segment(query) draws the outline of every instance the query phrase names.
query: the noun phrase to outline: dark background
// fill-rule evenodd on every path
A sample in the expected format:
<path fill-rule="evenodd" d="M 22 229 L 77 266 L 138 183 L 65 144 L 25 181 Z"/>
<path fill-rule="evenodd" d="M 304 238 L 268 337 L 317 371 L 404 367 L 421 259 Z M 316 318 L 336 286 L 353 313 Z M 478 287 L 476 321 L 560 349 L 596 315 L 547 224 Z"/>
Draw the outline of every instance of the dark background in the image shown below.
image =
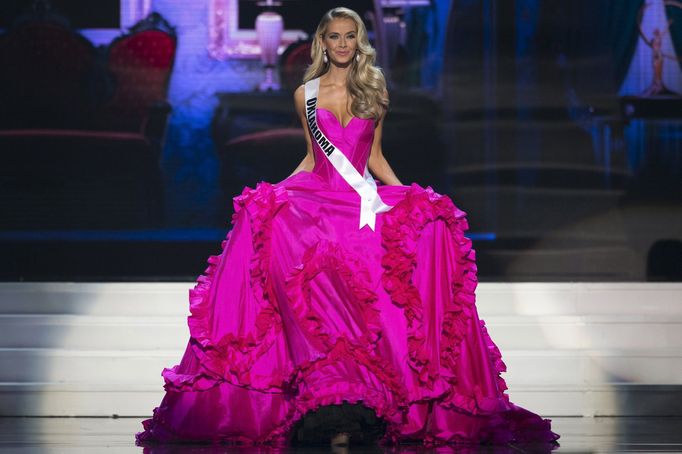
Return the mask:
<path fill-rule="evenodd" d="M 482 280 L 509 281 L 620 281 L 682 280 L 682 110 L 679 93 L 651 100 L 643 115 L 625 116 L 623 107 L 637 91 L 621 92 L 639 39 L 635 20 L 644 0 L 455 0 L 451 2 L 434 0 L 430 7 L 407 10 L 401 17 L 406 22 L 407 39 L 385 67 L 392 103 L 384 125 L 383 150 L 400 179 L 407 184 L 414 182 L 450 196 L 457 206 L 467 212 Z M 290 99 L 295 85 L 262 94 L 255 89 L 264 74 L 258 60 L 214 60 L 207 55 L 206 3 L 196 6 L 172 1 L 153 3 L 178 31 L 179 53 L 172 74 L 168 98 L 172 106 L 165 143 L 157 163 L 163 178 L 164 217 L 153 226 L 132 222 L 122 226 L 125 212 L 93 206 L 91 210 L 74 209 L 80 218 L 39 214 L 46 207 L 11 200 L 20 208 L 5 219 L 9 227 L 0 232 L 0 254 L 11 258 L 0 274 L 5 279 L 183 279 L 193 276 L 229 229 L 232 210 L 231 198 L 262 180 L 278 182 L 302 159 L 302 149 L 283 140 L 249 154 L 230 145 L 231 141 L 276 128 L 300 128 Z M 53 2 L 78 28 L 119 27 L 118 2 Z M 324 12 L 336 5 L 331 2 L 286 1 L 279 9 L 288 28 L 312 32 Z M 252 29 L 260 8 L 250 1 L 240 1 L 240 28 Z M 666 12 L 675 22 L 670 34 L 678 54 L 682 55 L 682 18 L 678 9 L 668 7 Z M 3 23 L 26 2 L 11 1 L 0 3 Z M 345 3 L 362 14 L 372 9 L 372 1 Z M 114 86 L 92 87 L 105 94 Z M 664 65 L 681 65 L 668 59 Z M 78 167 L 73 174 L 88 173 Z"/>
<path fill-rule="evenodd" d="M 71 24 L 76 28 L 120 28 L 120 5 L 118 0 L 53 0 L 51 3 L 55 9 L 69 19 Z M 32 2 L 31 0 L 2 0 L 0 3 L 0 28 L 6 28 L 10 26 L 13 19 L 25 12 L 29 9 Z"/>

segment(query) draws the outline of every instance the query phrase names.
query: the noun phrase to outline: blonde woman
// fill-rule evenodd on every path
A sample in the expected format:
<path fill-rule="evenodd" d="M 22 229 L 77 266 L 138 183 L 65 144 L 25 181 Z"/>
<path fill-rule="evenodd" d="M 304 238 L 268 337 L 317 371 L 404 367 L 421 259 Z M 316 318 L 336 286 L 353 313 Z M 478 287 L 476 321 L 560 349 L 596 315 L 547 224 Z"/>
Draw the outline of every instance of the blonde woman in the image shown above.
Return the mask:
<path fill-rule="evenodd" d="M 360 17 L 350 9 L 336 7 L 323 15 L 312 45 L 312 62 L 293 98 L 308 142 L 305 156 L 289 178 L 274 184 L 263 182 L 234 199 L 236 214 L 220 255 L 208 258 L 209 266 L 190 293 L 190 340 L 180 364 L 163 371 L 166 395 L 137 438 L 139 443 L 184 441 L 275 445 L 323 443 L 339 447 L 360 444 L 415 442 L 427 444 L 487 444 L 534 443 L 534 451 L 556 447 L 550 422 L 509 402 L 501 375 L 504 365 L 475 308 L 476 264 L 470 240 L 465 237 L 465 213 L 456 208 L 448 197 L 417 185 L 403 186 L 385 159 L 380 140 L 389 102 L 386 85 Z"/>

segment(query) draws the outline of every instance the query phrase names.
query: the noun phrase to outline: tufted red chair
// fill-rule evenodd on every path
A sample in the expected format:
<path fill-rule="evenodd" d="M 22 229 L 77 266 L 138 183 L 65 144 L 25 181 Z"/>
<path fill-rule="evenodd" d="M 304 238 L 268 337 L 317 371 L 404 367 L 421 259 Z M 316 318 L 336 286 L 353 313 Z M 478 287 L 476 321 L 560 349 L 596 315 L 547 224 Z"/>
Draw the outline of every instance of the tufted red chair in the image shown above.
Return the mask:
<path fill-rule="evenodd" d="M 286 178 L 293 170 L 303 157 L 306 145 L 304 133 L 302 127 L 294 128 L 276 128 L 242 135 L 229 141 L 219 148 L 218 152 L 222 167 L 221 174 L 222 186 L 229 208 L 231 204 L 230 200 L 241 193 L 244 186 L 254 187 L 260 181 L 278 182 Z"/>
<path fill-rule="evenodd" d="M 107 67 L 113 79 L 113 94 L 104 107 L 103 119 L 107 122 L 101 125 L 108 129 L 144 132 L 156 139 L 161 140 L 165 126 L 165 121 L 170 109 L 166 101 L 169 82 L 176 51 L 176 38 L 174 30 L 158 13 L 152 13 L 148 18 L 140 22 L 127 34 L 116 39 L 110 44 L 107 55 Z"/>
<path fill-rule="evenodd" d="M 0 213 L 0 230 L 133 228 L 159 226 L 163 219 L 163 195 L 159 161 L 162 139 L 170 106 L 165 100 L 177 41 L 171 28 L 158 14 L 154 14 L 131 29 L 130 33 L 116 40 L 108 50 L 106 63 L 89 42 L 68 27 L 66 23 L 44 15 L 37 14 L 10 28 L 0 39 Z"/>
<path fill-rule="evenodd" d="M 280 57 L 279 72 L 280 70 L 280 79 L 282 87 L 286 89 L 295 90 L 302 82 L 303 76 L 306 69 L 312 62 L 310 54 L 311 50 L 311 42 L 308 40 L 302 40 L 293 43 L 287 47 Z"/>
<path fill-rule="evenodd" d="M 71 127 L 79 125 L 91 115 L 90 90 L 95 64 L 95 48 L 90 42 L 60 22 L 44 20 L 34 20 L 20 25 L 0 37 L 0 111 L 0 120 L 3 128 L 18 127 Z"/>

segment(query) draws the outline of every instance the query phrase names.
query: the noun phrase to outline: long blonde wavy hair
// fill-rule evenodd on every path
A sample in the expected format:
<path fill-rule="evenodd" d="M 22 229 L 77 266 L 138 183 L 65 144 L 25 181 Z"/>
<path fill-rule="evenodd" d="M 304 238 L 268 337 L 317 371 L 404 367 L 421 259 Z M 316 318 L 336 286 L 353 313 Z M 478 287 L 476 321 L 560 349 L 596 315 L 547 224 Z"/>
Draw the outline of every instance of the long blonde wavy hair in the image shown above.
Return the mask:
<path fill-rule="evenodd" d="M 326 33 L 329 23 L 335 19 L 350 19 L 355 22 L 357 31 L 357 52 L 359 59 L 353 57 L 347 83 L 347 89 L 352 99 L 351 112 L 354 116 L 364 118 L 374 118 L 377 122 L 388 107 L 388 99 L 385 94 L 386 90 L 386 83 L 384 75 L 380 68 L 374 65 L 376 58 L 376 52 L 369 42 L 366 27 L 358 14 L 349 8 L 339 7 L 330 10 L 323 16 L 316 30 L 311 49 L 312 64 L 307 68 L 303 79 L 304 83 L 325 74 L 329 69 L 331 63 L 324 63 L 321 41 Z"/>

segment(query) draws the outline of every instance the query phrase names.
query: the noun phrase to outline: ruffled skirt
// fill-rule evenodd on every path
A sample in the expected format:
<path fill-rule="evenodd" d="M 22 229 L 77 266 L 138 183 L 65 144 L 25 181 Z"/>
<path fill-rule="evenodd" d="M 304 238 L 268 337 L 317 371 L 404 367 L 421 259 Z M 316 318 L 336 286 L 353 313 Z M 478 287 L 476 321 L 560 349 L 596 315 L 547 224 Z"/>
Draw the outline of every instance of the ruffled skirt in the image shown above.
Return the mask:
<path fill-rule="evenodd" d="M 277 184 L 262 183 L 236 197 L 233 227 L 222 245 L 222 254 L 209 257 L 207 269 L 190 292 L 189 341 L 180 364 L 163 370 L 166 394 L 152 418 L 143 422 L 144 432 L 137 434 L 137 442 L 194 442 L 287 445 L 303 417 L 330 405 L 363 404 L 386 424 L 381 443 L 417 442 L 429 445 L 452 443 L 470 444 L 545 443 L 553 447 L 558 436 L 550 430 L 550 421 L 509 402 L 502 373 L 506 367 L 475 308 L 476 266 L 464 212 L 456 208 L 448 197 L 415 185 L 378 187 L 381 198 L 394 208 L 377 216 L 376 229 L 358 228 L 360 198 L 351 190 L 332 190 L 315 174 L 303 171 Z"/>

